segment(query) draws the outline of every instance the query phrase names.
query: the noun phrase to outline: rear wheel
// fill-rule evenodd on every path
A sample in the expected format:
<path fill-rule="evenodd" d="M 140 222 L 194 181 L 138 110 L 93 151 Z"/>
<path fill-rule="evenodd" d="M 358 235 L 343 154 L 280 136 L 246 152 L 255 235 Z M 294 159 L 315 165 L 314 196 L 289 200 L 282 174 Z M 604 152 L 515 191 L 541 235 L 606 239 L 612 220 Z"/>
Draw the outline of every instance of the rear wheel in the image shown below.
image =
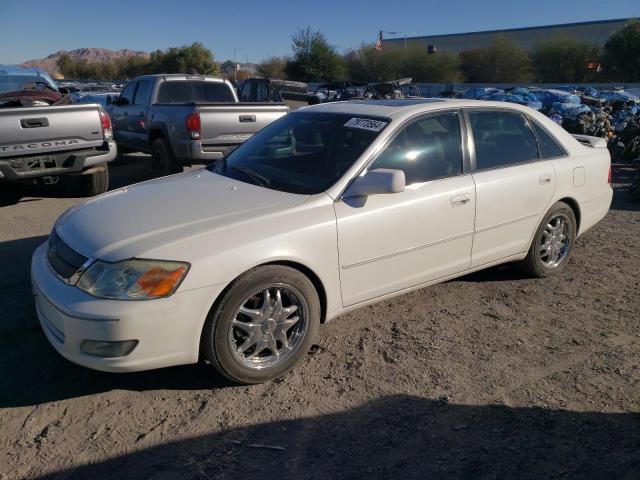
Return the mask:
<path fill-rule="evenodd" d="M 203 353 L 215 368 L 227 378 L 237 383 L 246 384 L 260 383 L 281 377 L 291 370 L 309 350 L 320 324 L 320 302 L 314 286 L 306 276 L 297 270 L 282 265 L 269 265 L 252 269 L 234 281 L 216 308 L 208 316 L 203 333 Z"/>
<path fill-rule="evenodd" d="M 109 187 L 109 172 L 108 165 L 105 165 L 92 173 L 84 175 L 81 177 L 84 184 L 84 194 L 87 196 L 95 196 L 107 192 Z"/>
<path fill-rule="evenodd" d="M 566 204 L 558 201 L 546 214 L 538 228 L 526 258 L 521 263 L 521 268 L 533 276 L 543 277 L 558 273 L 566 265 L 574 245 L 577 232 L 577 224 L 573 210 Z"/>
<path fill-rule="evenodd" d="M 174 156 L 173 152 L 164 139 L 158 139 L 153 142 L 152 149 L 152 165 L 153 171 L 155 178 L 182 172 L 183 168 L 182 163 Z"/>

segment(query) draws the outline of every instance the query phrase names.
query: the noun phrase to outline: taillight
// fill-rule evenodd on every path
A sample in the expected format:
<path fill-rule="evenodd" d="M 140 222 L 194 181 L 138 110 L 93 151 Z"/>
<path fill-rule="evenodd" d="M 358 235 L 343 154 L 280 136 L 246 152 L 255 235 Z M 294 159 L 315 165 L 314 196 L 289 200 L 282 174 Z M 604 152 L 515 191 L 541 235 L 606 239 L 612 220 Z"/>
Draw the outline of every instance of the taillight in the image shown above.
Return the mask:
<path fill-rule="evenodd" d="M 611 184 L 612 182 L 612 167 L 610 163 L 610 165 L 608 175 L 608 184 Z"/>
<path fill-rule="evenodd" d="M 112 126 L 110 118 L 107 112 L 101 109 L 98 110 L 102 130 L 105 140 L 112 140 L 113 136 Z"/>
<path fill-rule="evenodd" d="M 195 140 L 199 140 L 201 137 L 201 123 L 200 116 L 198 112 L 193 112 L 186 116 L 185 122 L 186 124 L 187 133 L 190 139 Z"/>

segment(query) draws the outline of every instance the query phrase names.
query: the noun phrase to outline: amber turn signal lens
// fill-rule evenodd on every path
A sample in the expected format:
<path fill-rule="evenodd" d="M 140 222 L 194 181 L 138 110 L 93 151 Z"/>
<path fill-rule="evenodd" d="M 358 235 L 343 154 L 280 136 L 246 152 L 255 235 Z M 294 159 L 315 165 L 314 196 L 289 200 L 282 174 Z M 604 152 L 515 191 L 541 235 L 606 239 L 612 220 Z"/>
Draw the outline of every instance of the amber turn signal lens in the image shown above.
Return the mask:
<path fill-rule="evenodd" d="M 158 297 L 165 296 L 171 293 L 183 276 L 186 271 L 186 267 L 182 266 L 170 271 L 160 267 L 154 267 L 145 272 L 136 282 L 140 288 L 141 291 L 145 292 L 148 297 Z"/>

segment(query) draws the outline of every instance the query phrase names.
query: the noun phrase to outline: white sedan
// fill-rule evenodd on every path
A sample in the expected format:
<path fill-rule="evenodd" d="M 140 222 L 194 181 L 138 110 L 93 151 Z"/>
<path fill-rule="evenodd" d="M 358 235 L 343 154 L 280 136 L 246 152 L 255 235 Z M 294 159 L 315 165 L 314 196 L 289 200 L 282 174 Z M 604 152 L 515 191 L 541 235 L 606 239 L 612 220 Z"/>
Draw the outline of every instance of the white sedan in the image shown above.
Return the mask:
<path fill-rule="evenodd" d="M 38 317 L 49 342 L 69 361 L 104 371 L 136 371 L 207 360 L 226 377 L 238 383 L 260 383 L 286 374 L 309 349 L 321 323 L 361 306 L 505 262 L 516 262 L 537 278 L 560 272 L 567 263 L 576 238 L 604 217 L 611 204 L 610 159 L 604 140 L 570 135 L 540 113 L 514 104 L 453 100 L 410 100 L 331 103 L 304 108 L 275 121 L 224 159 L 204 169 L 121 188 L 71 208 L 58 219 L 48 241 L 37 249 L 32 259 L 32 281 Z"/>

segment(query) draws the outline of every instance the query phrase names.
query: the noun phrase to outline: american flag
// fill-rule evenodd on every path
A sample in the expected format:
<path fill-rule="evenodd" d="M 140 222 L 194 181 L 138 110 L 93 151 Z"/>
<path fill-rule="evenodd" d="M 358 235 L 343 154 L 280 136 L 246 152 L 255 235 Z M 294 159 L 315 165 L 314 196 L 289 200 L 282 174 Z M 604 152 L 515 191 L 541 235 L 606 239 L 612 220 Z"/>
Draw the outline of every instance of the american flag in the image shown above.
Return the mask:
<path fill-rule="evenodd" d="M 382 41 L 383 39 L 383 32 L 381 31 L 380 30 L 375 44 L 375 49 L 379 51 L 383 51 Z"/>

